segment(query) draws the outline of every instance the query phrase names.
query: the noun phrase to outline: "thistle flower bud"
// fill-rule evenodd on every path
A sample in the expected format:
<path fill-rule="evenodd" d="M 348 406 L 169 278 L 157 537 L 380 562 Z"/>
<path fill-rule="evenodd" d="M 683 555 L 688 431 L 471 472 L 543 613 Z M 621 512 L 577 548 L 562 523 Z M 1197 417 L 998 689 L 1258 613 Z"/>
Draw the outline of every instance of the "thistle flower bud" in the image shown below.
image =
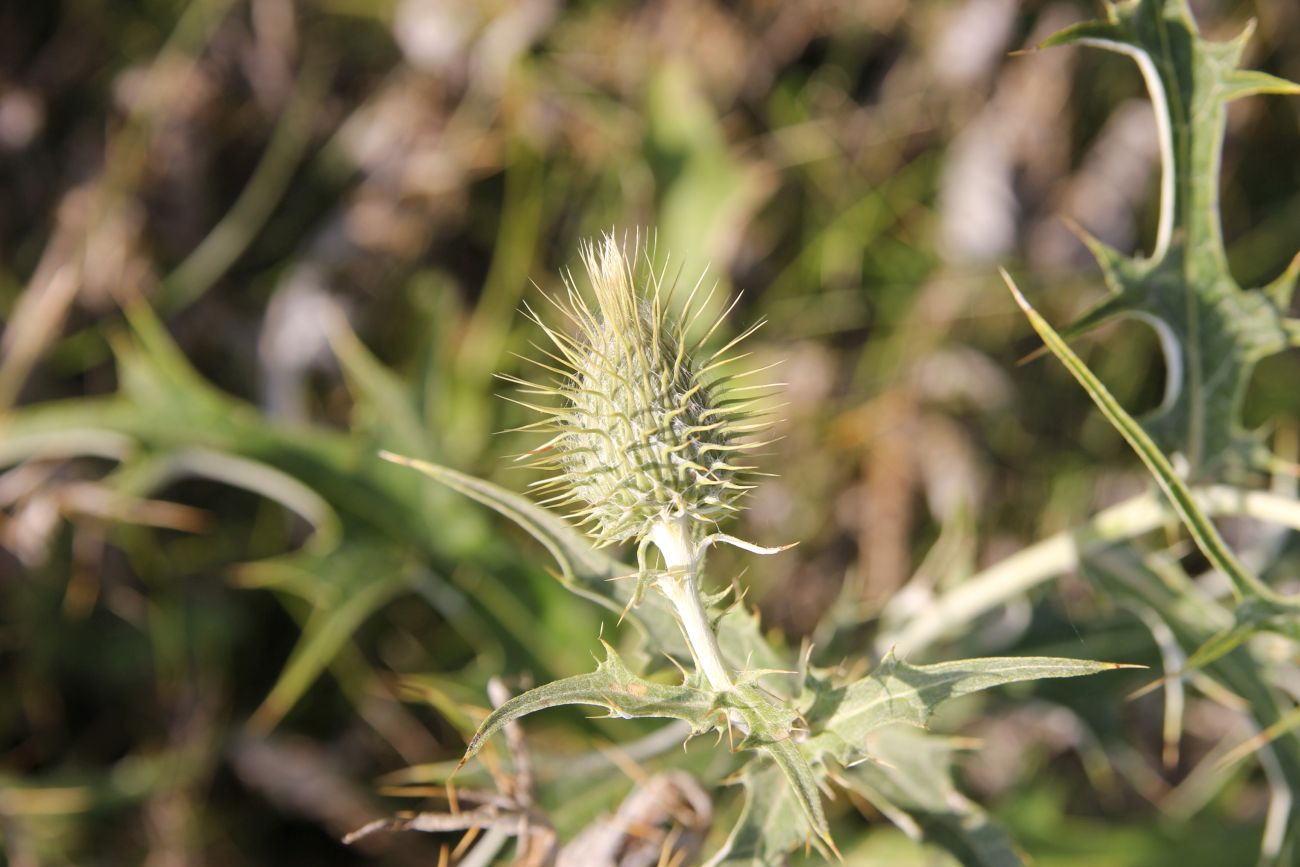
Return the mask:
<path fill-rule="evenodd" d="M 710 355 L 700 349 L 719 327 L 722 317 L 705 328 L 700 339 L 688 339 L 712 293 L 698 300 L 699 283 L 689 292 L 680 315 L 672 313 L 672 288 L 664 289 L 663 272 L 653 272 L 649 253 L 636 243 L 631 258 L 644 257 L 646 268 L 642 287 L 621 243 L 608 233 L 597 244 L 585 244 L 580 253 L 591 287 L 590 300 L 567 275 L 564 300 L 550 299 L 566 322 L 552 329 L 529 309 L 528 313 L 553 341 L 556 352 L 543 351 L 553 363 L 535 362 L 560 377 L 556 385 L 547 386 L 514 379 L 526 392 L 561 398 L 560 406 L 544 407 L 518 401 L 547 415 L 547 419 L 527 427 L 555 434 L 544 446 L 529 453 L 534 465 L 554 473 L 533 486 L 547 493 L 547 505 L 576 504 L 575 519 L 602 545 L 647 537 L 655 527 L 667 524 L 702 528 L 739 509 L 737 501 L 748 488 L 742 477 L 751 467 L 737 462 L 737 454 L 757 444 L 739 439 L 768 425 L 754 420 L 755 398 L 731 384 L 742 374 L 729 374 L 729 366 L 743 356 L 728 355 L 758 324 Z"/>

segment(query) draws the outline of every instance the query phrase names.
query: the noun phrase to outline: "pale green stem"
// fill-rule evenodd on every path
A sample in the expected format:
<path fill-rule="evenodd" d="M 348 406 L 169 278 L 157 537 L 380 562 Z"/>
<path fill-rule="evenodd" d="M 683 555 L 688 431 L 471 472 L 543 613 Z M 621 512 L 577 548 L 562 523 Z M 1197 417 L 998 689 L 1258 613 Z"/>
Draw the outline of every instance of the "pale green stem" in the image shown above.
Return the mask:
<path fill-rule="evenodd" d="M 658 580 L 656 585 L 673 606 L 697 667 L 715 691 L 729 691 L 735 688 L 735 683 L 720 650 L 715 633 L 708 619 L 698 584 L 698 572 L 703 553 L 702 547 L 692 541 L 690 530 L 685 518 L 658 523 L 653 529 L 650 537 L 663 556 L 667 574 Z"/>
<path fill-rule="evenodd" d="M 927 605 L 923 611 L 896 631 L 885 633 L 876 645 L 881 652 L 892 649 L 902 657 L 922 650 L 984 613 L 1077 566 L 1082 555 L 1104 546 L 1148 532 L 1175 518 L 1166 503 L 1150 491 L 1106 509 L 1081 527 L 1055 534 L 985 569 Z M 1193 497 L 1206 515 L 1251 517 L 1300 531 L 1300 504 L 1295 499 L 1261 491 L 1248 491 L 1221 484 L 1193 490 Z"/>

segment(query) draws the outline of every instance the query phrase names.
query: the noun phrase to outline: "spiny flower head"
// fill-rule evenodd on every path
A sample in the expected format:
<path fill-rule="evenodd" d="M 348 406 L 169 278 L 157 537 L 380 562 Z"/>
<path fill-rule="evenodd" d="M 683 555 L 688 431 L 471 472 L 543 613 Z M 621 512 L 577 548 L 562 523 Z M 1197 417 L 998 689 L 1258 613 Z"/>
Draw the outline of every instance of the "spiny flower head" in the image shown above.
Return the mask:
<path fill-rule="evenodd" d="M 644 259 L 645 276 L 640 279 L 620 242 L 610 233 L 597 242 L 582 245 L 581 257 L 591 289 L 589 295 L 580 291 L 571 274 L 566 275 L 564 299 L 549 298 L 565 322 L 551 328 L 529 308 L 527 312 L 554 343 L 554 351 L 539 348 L 549 360 L 534 362 L 558 377 L 554 386 L 508 377 L 527 393 L 558 398 L 559 405 L 543 406 L 517 401 L 548 416 L 525 428 L 553 433 L 549 441 L 524 457 L 553 474 L 534 484 L 548 506 L 573 505 L 578 510 L 572 515 L 601 545 L 644 538 L 657 523 L 687 519 L 701 529 L 738 509 L 737 500 L 749 487 L 741 478 L 750 469 L 736 455 L 758 444 L 741 439 L 769 426 L 753 412 L 763 386 L 735 386 L 734 381 L 753 372 L 733 373 L 730 367 L 744 355 L 728 355 L 737 344 L 760 326 L 760 322 L 712 354 L 700 352 L 727 313 L 710 323 L 699 339 L 689 340 L 713 292 L 698 300 L 699 282 L 690 292 L 679 315 L 673 313 L 672 287 L 664 288 L 664 271 L 654 272 L 650 252 L 634 241 L 631 260 Z"/>

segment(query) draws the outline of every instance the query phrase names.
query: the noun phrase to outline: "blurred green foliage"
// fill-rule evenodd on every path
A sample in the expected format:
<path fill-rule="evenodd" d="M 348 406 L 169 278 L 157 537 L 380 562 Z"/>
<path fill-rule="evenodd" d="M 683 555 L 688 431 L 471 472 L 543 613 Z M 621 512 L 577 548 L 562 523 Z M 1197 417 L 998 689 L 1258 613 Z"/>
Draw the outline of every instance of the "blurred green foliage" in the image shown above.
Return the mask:
<path fill-rule="evenodd" d="M 1007 57 L 1095 11 L 1085 2 L 582 3 L 296 0 L 66 0 L 0 9 L 0 507 L 0 832 L 9 864 L 357 863 L 432 864 L 451 835 L 378 834 L 349 849 L 339 838 L 370 820 L 424 805 L 482 715 L 489 678 L 519 687 L 589 670 L 597 636 L 634 646 L 633 626 L 565 589 L 532 539 L 476 504 L 377 457 L 380 448 L 439 462 L 521 491 L 528 479 L 507 458 L 536 444 L 501 431 L 531 419 L 496 395 L 495 371 L 520 373 L 535 331 L 517 310 L 574 265 L 578 240 L 610 227 L 657 227 L 658 247 L 689 282 L 707 266 L 719 300 L 743 291 L 733 327 L 767 316 L 754 353 L 788 383 L 781 434 L 744 527 L 746 538 L 801 547 L 751 565 L 743 578 L 768 630 L 793 648 L 810 636 L 824 664 L 871 654 L 892 623 L 1012 552 L 1074 526 L 1144 487 L 1143 470 L 1058 364 L 1015 364 L 1038 346 L 995 276 L 1004 261 L 1051 322 L 1067 322 L 1104 293 L 1094 265 L 1057 218 L 1068 215 L 1120 250 L 1149 250 L 1156 233 L 1155 140 L 1139 77 L 1125 59 L 1071 51 Z M 953 705 L 933 725 L 983 742 L 956 754 L 961 792 L 985 806 L 1038 865 L 1254 863 L 1274 781 L 1254 762 L 1220 762 L 1251 731 L 1231 697 L 1193 679 L 1172 755 L 1163 691 L 1127 698 L 1152 678 L 1138 673 L 988 694 Z M 1182 583 L 1206 564 L 1177 543 L 1166 560 L 1122 551 L 1001 605 L 913 657 L 1055 654 L 1168 666 L 1169 643 L 1141 612 L 1160 610 L 1187 653 L 1223 627 Z M 1221 190 L 1229 264 L 1243 286 L 1273 280 L 1300 245 L 1300 103 L 1277 98 L 1245 100 L 1230 111 Z M 555 711 L 526 723 L 541 800 L 564 840 L 619 802 L 639 773 L 682 767 L 713 784 L 732 769 L 713 749 L 655 741 L 656 727 Z M 1300 10 L 1289 0 L 1194 3 L 1205 32 L 1224 40 L 1258 17 L 1246 65 L 1300 81 Z M 1150 408 L 1161 393 L 1162 363 L 1149 328 L 1129 322 L 1074 345 L 1126 407 Z M 848 863 L 936 863 L 938 852 L 900 836 L 874 806 L 841 797 L 831 821 Z M 1291 350 L 1257 369 L 1245 414 L 1294 463 L 1300 355 Z M 1295 537 L 1234 518 L 1221 529 L 1279 587 L 1300 578 Z M 1241 653 L 1210 674 L 1248 702 L 1277 701 Z M 716 835 L 739 808 L 718 789 Z M 1293 643 L 1268 648 L 1282 672 L 1294 669 Z M 738 574 L 737 560 L 719 551 L 715 575 Z M 494 782 L 471 767 L 465 786 Z"/>

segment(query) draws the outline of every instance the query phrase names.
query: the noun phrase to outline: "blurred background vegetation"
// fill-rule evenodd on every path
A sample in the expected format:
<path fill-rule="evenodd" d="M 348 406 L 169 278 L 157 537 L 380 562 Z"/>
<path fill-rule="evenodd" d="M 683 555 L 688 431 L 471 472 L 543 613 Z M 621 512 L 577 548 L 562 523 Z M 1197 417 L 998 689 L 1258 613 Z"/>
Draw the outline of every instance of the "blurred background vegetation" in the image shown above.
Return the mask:
<path fill-rule="evenodd" d="M 577 242 L 610 227 L 656 229 L 659 252 L 689 281 L 707 267 L 722 297 L 743 293 L 730 327 L 769 318 L 753 349 L 787 386 L 780 434 L 742 530 L 747 539 L 799 548 L 749 564 L 743 579 L 773 636 L 792 647 L 847 618 L 862 626 L 834 654 L 871 658 L 876 616 L 1071 525 L 1148 484 L 1135 459 L 1057 363 L 1016 364 L 1039 345 L 995 277 L 1004 262 L 1051 320 L 1064 323 L 1102 294 L 1094 265 L 1061 216 L 1127 251 L 1150 245 L 1159 170 L 1152 117 L 1137 71 L 1125 58 L 1067 50 L 1010 56 L 1099 9 L 1082 0 L 575 2 L 552 0 L 55 0 L 0 7 L 0 645 L 0 830 L 9 864 L 434 864 L 444 836 L 379 834 L 350 849 L 339 837 L 374 818 L 420 806 L 420 770 L 455 760 L 492 676 L 512 687 L 588 670 L 599 630 L 618 635 L 613 616 L 562 589 L 533 541 L 476 505 L 375 457 L 380 448 L 435 460 L 521 490 L 529 479 L 506 459 L 537 442 L 497 432 L 532 419 L 499 397 L 494 371 L 519 373 L 536 331 L 517 311 L 575 265 Z M 1179 752 L 1162 745 L 1162 693 L 1126 698 L 1149 673 L 1013 689 L 962 704 L 935 727 L 982 741 L 959 763 L 962 790 L 988 807 L 1039 865 L 1253 864 L 1264 820 L 1267 781 L 1250 765 L 1219 772 L 1214 755 L 1244 737 L 1239 713 L 1190 695 Z M 1223 213 L 1233 273 L 1247 287 L 1273 279 L 1300 246 L 1300 101 L 1260 97 L 1233 105 L 1223 169 Z M 917 656 L 1053 653 L 1160 665 L 1150 624 L 1082 577 L 1042 586 Z M 581 779 L 565 779 L 565 761 L 538 766 L 545 802 L 563 837 L 618 803 L 638 769 L 600 750 L 656 731 L 557 711 L 525 724 L 539 755 L 587 757 Z M 1224 40 L 1259 19 L 1244 65 L 1300 81 L 1300 7 L 1291 0 L 1206 0 L 1192 4 L 1207 35 Z M 1151 330 L 1129 322 L 1079 340 L 1078 350 L 1132 411 L 1156 406 L 1163 368 Z M 835 804 L 836 834 L 851 863 L 945 863 L 864 804 Z M 1300 355 L 1270 358 L 1251 386 L 1246 417 L 1294 443 Z M 710 747 L 646 754 L 645 766 L 709 763 Z M 1276 574 L 1300 577 L 1296 542 L 1283 540 Z M 740 560 L 719 551 L 715 575 L 737 574 Z"/>

